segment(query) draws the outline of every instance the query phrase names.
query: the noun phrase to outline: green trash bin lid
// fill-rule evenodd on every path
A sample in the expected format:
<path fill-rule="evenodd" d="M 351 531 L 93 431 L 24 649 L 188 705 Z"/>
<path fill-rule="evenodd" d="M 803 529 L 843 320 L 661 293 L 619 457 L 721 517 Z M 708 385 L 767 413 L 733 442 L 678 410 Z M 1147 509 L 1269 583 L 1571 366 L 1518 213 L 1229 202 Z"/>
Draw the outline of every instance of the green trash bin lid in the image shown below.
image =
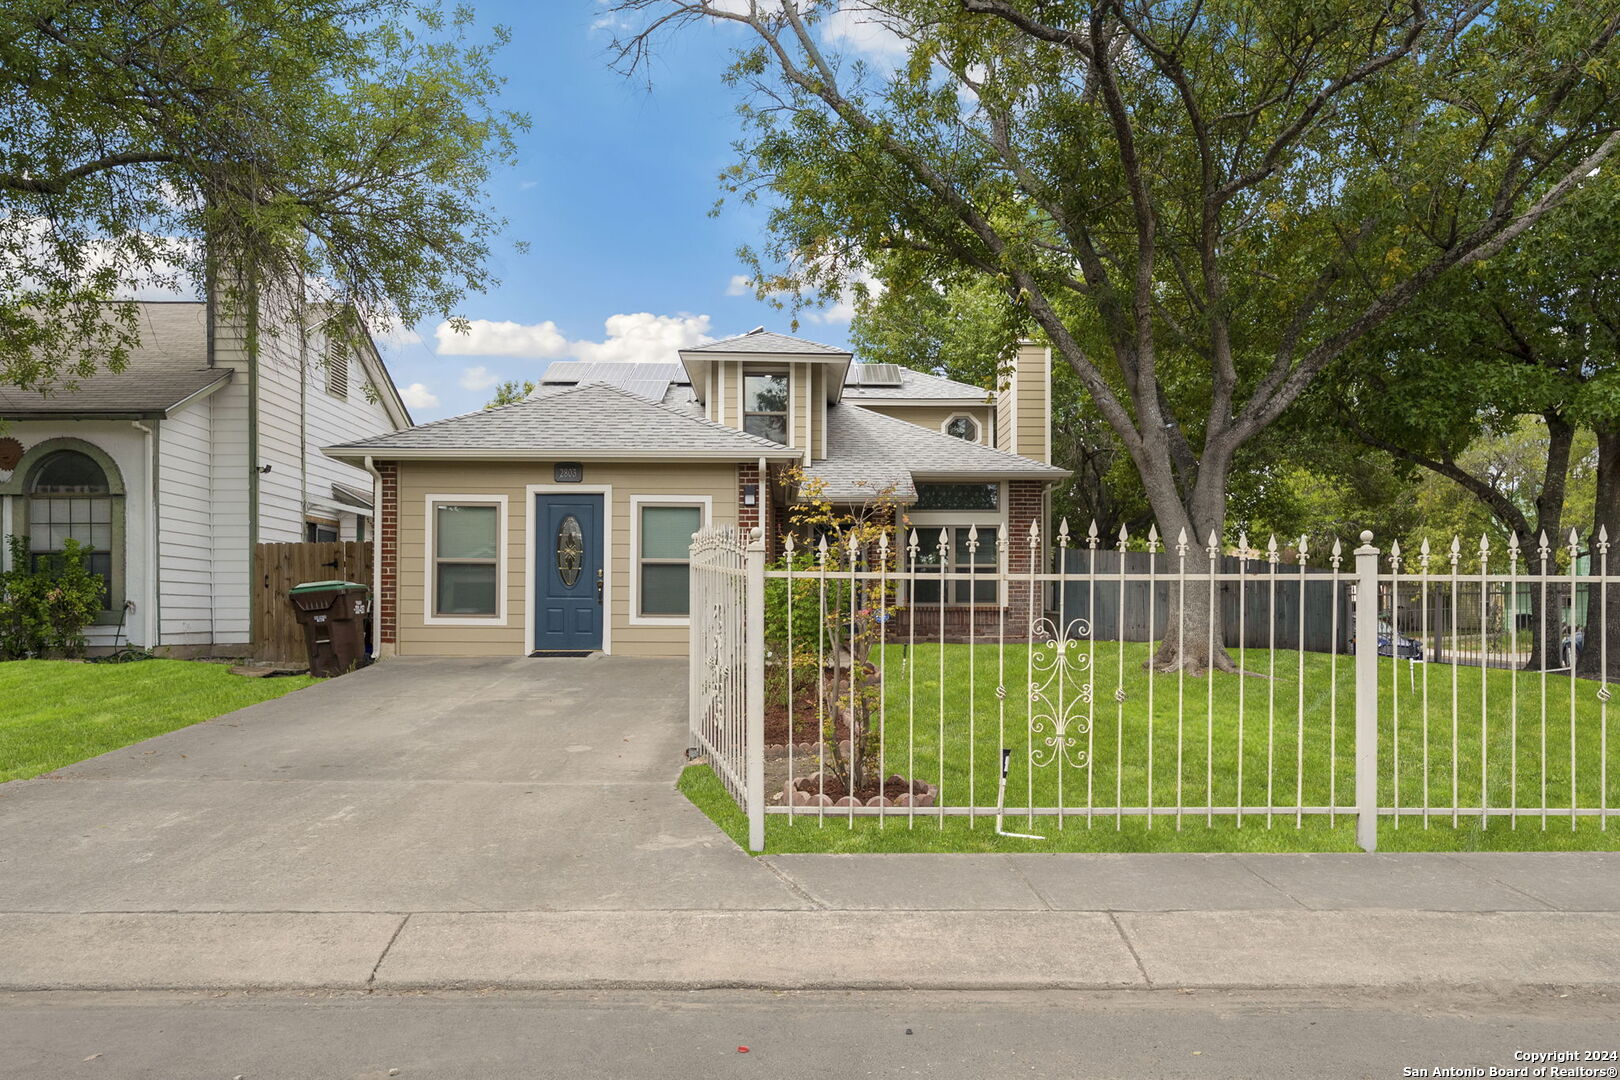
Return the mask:
<path fill-rule="evenodd" d="M 302 595 L 326 592 L 334 592 L 349 589 L 365 589 L 369 587 L 364 584 L 350 581 L 338 580 L 328 580 L 324 581 L 300 583 L 289 590 L 289 595 Z"/>

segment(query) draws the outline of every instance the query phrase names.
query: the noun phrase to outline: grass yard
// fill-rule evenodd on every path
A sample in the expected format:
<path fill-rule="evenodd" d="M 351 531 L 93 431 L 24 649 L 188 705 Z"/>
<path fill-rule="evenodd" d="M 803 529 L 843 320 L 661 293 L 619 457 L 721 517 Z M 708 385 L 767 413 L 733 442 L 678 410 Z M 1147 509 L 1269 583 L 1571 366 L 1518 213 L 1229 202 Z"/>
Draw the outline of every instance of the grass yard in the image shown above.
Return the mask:
<path fill-rule="evenodd" d="M 106 664 L 35 660 L 0 662 L 0 782 L 37 776 L 85 759 L 306 687 L 316 680 L 306 677 L 252 678 L 234 675 L 222 664 L 167 660 Z"/>
<path fill-rule="evenodd" d="M 1353 816 L 1306 815 L 1298 828 L 1293 812 L 1266 813 L 1267 805 L 1348 806 L 1354 802 L 1354 658 L 1328 654 L 1282 652 L 1251 650 L 1240 660 L 1250 676 L 1151 677 L 1143 669 L 1147 644 L 1099 642 L 1077 645 L 1061 699 L 1054 683 L 1045 696 L 1050 709 L 1072 717 L 1063 737 L 1048 745 L 1030 728 L 1031 702 L 1016 689 L 1031 682 L 1031 660 L 1025 645 L 917 645 L 908 657 L 895 645 L 884 652 L 883 773 L 908 775 L 940 786 L 943 805 L 994 807 L 1001 745 L 1013 747 L 1007 806 L 1064 807 L 1065 816 L 1009 817 L 1007 829 L 1047 835 L 1046 842 L 997 837 L 990 818 L 939 818 L 898 808 L 885 820 L 840 817 L 834 808 L 767 819 L 768 851 L 1356 851 Z M 1572 735 L 1575 759 L 1575 806 L 1598 807 L 1603 782 L 1609 807 L 1620 808 L 1620 741 L 1608 748 L 1603 727 L 1620 728 L 1620 717 L 1606 717 L 1596 682 L 1577 681 L 1572 725 L 1568 674 L 1545 678 L 1545 722 L 1541 675 L 1380 660 L 1380 801 L 1414 810 L 1380 822 L 1380 850 L 1487 850 L 1620 849 L 1620 819 L 1601 830 L 1597 818 L 1556 817 L 1489 820 L 1433 813 L 1426 824 L 1420 808 L 1451 802 L 1454 784 L 1460 806 L 1479 806 L 1483 779 L 1487 806 L 1570 806 Z M 681 789 L 736 838 L 744 819 L 707 768 L 686 769 Z M 1175 816 L 1116 818 L 1098 808 L 1179 805 L 1185 808 L 1179 832 Z M 1243 820 L 1217 815 L 1211 827 L 1198 806 L 1244 806 Z M 1079 696 L 1087 660 L 1095 664 L 1096 702 L 1090 705 Z M 1005 672 L 1006 700 L 997 699 L 998 665 Z M 794 773 L 815 772 L 813 758 Z M 1081 721 L 1094 708 L 1089 733 Z M 1030 768 L 1032 751 L 1044 764 Z"/>

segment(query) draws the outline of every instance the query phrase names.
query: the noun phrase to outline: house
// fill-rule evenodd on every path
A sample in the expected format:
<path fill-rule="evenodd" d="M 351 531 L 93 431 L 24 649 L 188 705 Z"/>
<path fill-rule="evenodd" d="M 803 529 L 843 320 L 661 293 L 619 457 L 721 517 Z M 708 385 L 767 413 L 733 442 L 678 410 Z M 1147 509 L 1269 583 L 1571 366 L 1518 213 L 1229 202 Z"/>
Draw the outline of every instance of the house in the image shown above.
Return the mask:
<path fill-rule="evenodd" d="M 302 319 L 262 316 L 258 350 L 249 351 L 238 321 L 227 320 L 208 302 L 135 302 L 141 339 L 125 368 L 43 391 L 0 386 L 0 533 L 27 537 L 34 558 L 59 550 L 68 536 L 92 547 L 90 567 L 105 580 L 106 610 L 86 635 L 92 648 L 126 643 L 175 655 L 236 655 L 248 651 L 254 590 L 249 574 L 256 543 L 369 539 L 374 481 L 364 470 L 321 454 L 319 446 L 357 435 L 375 435 L 410 427 L 411 420 L 369 336 L 349 323 L 338 333 L 331 308 L 311 309 Z"/>
<path fill-rule="evenodd" d="M 970 556 L 957 526 L 979 526 L 979 563 L 995 565 L 998 534 L 1008 536 L 1004 570 L 1030 569 L 1029 529 L 1045 515 L 1049 487 L 1069 474 L 1049 463 L 1050 351 L 1030 344 L 1020 348 L 1009 384 L 1000 394 L 889 365 L 857 365 L 848 351 L 758 329 L 752 333 L 679 351 L 678 362 L 641 364 L 554 363 L 530 397 L 519 403 L 329 447 L 328 455 L 381 474 L 378 636 L 383 654 L 523 655 L 551 651 L 596 651 L 645 656 L 685 656 L 688 649 L 688 547 L 699 528 L 730 524 L 780 537 L 793 493 L 785 481 L 790 468 L 818 481 L 825 497 L 836 503 L 863 504 L 885 490 L 903 502 L 920 539 L 919 567 L 939 566 L 939 529 L 954 529 L 944 561 L 957 567 Z M 1027 592 L 980 582 L 978 597 L 952 581 L 942 602 L 952 609 L 1027 605 Z M 913 598 L 940 605 L 939 584 Z"/>

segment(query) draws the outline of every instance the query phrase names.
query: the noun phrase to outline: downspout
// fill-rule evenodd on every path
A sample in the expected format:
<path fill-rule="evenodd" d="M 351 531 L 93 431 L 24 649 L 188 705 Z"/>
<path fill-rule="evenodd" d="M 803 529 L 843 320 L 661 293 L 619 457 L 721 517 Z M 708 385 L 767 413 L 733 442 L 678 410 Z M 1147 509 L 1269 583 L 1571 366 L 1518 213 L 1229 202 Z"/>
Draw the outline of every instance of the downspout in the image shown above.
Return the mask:
<path fill-rule="evenodd" d="M 374 466 L 372 456 L 366 455 L 363 460 L 363 468 L 372 476 L 373 490 L 373 514 L 371 536 L 373 551 L 371 619 L 372 627 L 373 661 L 380 659 L 383 645 L 381 630 L 381 569 L 382 555 L 380 541 L 380 531 L 383 509 L 382 476 Z"/>
<path fill-rule="evenodd" d="M 150 483 L 150 493 L 148 518 L 149 534 L 146 549 L 146 580 L 147 590 L 145 617 L 146 630 L 144 647 L 151 651 L 159 645 L 159 607 L 160 603 L 159 568 L 160 512 L 158 465 L 158 430 L 140 421 L 132 421 L 132 426 L 144 434 L 147 453 L 147 467 Z"/>

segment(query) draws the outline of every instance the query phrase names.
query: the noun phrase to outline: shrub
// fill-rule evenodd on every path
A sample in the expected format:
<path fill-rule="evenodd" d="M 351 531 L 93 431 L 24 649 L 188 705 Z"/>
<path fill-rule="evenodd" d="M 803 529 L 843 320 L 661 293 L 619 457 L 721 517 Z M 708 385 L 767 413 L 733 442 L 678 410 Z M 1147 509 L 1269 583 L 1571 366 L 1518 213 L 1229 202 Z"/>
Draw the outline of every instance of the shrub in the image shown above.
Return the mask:
<path fill-rule="evenodd" d="M 104 608 L 104 586 L 102 580 L 87 569 L 87 549 L 70 538 L 61 553 L 35 562 L 24 537 L 7 536 L 11 569 L 0 574 L 0 660 L 42 657 L 48 655 L 81 656 L 85 647 L 85 629 Z"/>

